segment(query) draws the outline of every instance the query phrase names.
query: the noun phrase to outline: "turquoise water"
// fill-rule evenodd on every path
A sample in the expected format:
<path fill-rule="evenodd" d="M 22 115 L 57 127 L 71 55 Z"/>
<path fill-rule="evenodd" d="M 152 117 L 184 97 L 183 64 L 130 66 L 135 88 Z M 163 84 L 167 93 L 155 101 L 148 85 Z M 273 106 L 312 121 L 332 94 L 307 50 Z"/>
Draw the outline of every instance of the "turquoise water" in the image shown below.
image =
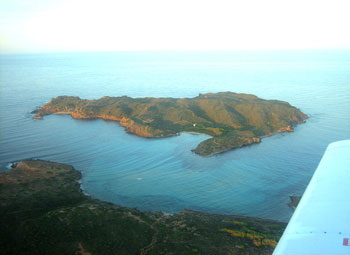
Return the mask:
<path fill-rule="evenodd" d="M 27 158 L 38 158 L 71 164 L 83 173 L 82 184 L 83 190 L 94 197 L 130 207 L 174 213 L 185 208 L 208 212 L 236 214 L 285 220 L 291 216 L 292 211 L 287 205 L 291 194 L 302 194 L 328 143 L 350 138 L 350 51 L 246 51 L 242 52 L 147 52 L 79 53 L 31 55 L 0 55 L 0 166 L 3 170 L 11 162 Z M 293 133 L 275 135 L 264 139 L 262 143 L 209 158 L 203 158 L 190 152 L 199 142 L 205 140 L 207 136 L 184 133 L 177 137 L 161 139 L 147 139 L 128 134 L 115 122 L 99 120 L 74 120 L 69 116 L 46 116 L 43 121 L 33 120 L 30 111 L 59 95 L 70 95 L 93 99 L 104 96 L 161 97 L 194 97 L 200 93 L 229 91 L 255 94 L 261 98 L 284 100 L 299 108 L 310 117 L 305 124 L 299 125 Z"/>

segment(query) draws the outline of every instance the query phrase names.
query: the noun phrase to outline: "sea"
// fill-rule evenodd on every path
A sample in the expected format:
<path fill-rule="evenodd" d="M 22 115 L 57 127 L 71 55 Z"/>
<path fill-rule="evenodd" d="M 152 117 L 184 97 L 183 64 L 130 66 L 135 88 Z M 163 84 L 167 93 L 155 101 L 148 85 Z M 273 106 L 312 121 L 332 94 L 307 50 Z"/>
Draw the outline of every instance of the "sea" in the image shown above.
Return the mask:
<path fill-rule="evenodd" d="M 206 51 L 92 52 L 39 54 L 0 54 L 0 168 L 3 172 L 14 162 L 24 159 L 42 159 L 70 164 L 82 173 L 81 188 L 87 195 L 123 206 L 172 214 L 187 209 L 210 213 L 242 215 L 287 221 L 294 211 L 288 207 L 291 195 L 302 195 L 329 143 L 350 138 L 350 50 L 296 50 L 292 51 Z M 309 116 L 306 122 L 295 127 L 295 132 L 279 134 L 264 138 L 261 143 L 207 158 L 194 154 L 191 150 L 208 137 L 204 135 L 185 133 L 175 137 L 156 139 L 144 138 L 129 134 L 116 122 L 100 120 L 76 120 L 67 115 L 50 115 L 41 120 L 33 120 L 32 111 L 60 95 L 78 96 L 85 99 L 97 99 L 104 96 L 159 97 L 191 98 L 203 93 L 222 91 L 253 94 L 264 99 L 275 99 L 287 101 Z"/>

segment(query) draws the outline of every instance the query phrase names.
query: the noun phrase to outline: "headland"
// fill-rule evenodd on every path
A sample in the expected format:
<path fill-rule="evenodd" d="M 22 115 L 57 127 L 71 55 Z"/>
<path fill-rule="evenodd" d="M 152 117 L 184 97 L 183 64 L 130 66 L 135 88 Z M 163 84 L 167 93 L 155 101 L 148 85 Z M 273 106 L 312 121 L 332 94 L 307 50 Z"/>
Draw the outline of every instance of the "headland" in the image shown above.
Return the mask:
<path fill-rule="evenodd" d="M 0 254 L 134 254 L 271 254 L 287 223 L 271 220 L 240 216 L 207 214 L 186 210 L 174 215 L 166 215 L 160 212 L 142 212 L 135 209 L 123 207 L 91 198 L 83 194 L 79 186 L 80 173 L 71 166 L 63 164 L 38 160 L 25 160 L 14 165 L 12 170 L 0 172 Z"/>

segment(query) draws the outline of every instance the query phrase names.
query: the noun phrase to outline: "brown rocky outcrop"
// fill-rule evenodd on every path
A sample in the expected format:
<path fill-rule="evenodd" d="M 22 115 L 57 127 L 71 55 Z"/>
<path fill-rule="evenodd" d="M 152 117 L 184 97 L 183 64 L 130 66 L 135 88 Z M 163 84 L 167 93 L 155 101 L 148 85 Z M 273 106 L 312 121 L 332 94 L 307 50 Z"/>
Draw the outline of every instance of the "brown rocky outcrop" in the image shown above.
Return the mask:
<path fill-rule="evenodd" d="M 284 132 L 294 132 L 294 130 L 291 125 L 286 126 L 288 127 L 284 127 L 278 130 L 277 132 L 281 133 Z"/>

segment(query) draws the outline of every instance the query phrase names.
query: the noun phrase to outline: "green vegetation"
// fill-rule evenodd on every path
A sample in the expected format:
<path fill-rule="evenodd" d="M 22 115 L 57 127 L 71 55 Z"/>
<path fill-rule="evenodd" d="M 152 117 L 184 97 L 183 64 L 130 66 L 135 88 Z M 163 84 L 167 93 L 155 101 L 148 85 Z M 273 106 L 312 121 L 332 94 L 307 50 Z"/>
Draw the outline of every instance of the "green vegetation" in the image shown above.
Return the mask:
<path fill-rule="evenodd" d="M 38 119 L 45 115 L 54 113 L 59 114 L 71 114 L 73 118 L 86 119 L 99 118 L 119 121 L 121 125 L 125 127 L 127 132 L 146 137 L 164 137 L 177 135 L 181 132 L 196 132 L 209 135 L 214 138 L 201 143 L 193 152 L 205 156 L 209 156 L 247 145 L 261 142 L 260 137 L 271 135 L 277 132 L 293 131 L 292 127 L 304 121 L 308 117 L 297 109 L 286 102 L 274 100 L 264 100 L 252 95 L 226 92 L 198 95 L 200 96 L 193 98 L 176 99 L 172 98 L 130 98 L 125 96 L 121 97 L 104 97 L 98 100 L 84 100 L 77 97 L 60 96 L 51 100 L 48 104 L 34 111 Z"/>
<path fill-rule="evenodd" d="M 169 216 L 161 213 L 145 212 L 119 206 L 93 199 L 83 194 L 80 189 L 78 182 L 80 175 L 73 167 L 62 164 L 37 160 L 27 160 L 19 163 L 14 169 L 0 173 L 0 254 L 120 254 L 241 254 L 271 254 L 286 225 L 281 222 L 239 216 L 217 215 L 195 212 L 186 210 L 178 214 Z"/>

